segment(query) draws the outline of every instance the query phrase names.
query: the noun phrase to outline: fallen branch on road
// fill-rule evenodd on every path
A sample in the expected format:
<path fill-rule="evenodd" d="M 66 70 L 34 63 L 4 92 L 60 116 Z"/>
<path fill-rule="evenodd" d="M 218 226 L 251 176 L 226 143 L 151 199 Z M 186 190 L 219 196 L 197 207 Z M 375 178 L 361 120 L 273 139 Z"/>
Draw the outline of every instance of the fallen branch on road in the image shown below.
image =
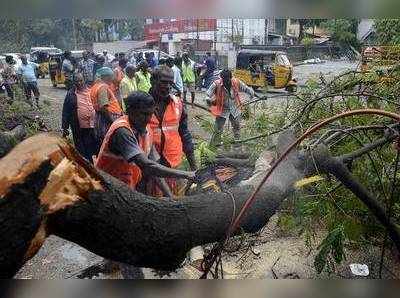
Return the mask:
<path fill-rule="evenodd" d="M 6 132 L 0 132 L 0 158 L 1 158 L 7 154 L 14 146 L 25 138 L 27 133 L 25 129 L 22 125 L 19 125 L 10 131 Z"/>

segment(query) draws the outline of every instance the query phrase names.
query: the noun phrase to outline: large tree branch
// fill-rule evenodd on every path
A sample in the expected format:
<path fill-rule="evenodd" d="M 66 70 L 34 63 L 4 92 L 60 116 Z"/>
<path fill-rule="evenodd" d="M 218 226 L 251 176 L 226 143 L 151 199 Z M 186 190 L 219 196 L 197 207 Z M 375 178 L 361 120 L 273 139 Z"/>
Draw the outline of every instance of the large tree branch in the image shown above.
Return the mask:
<path fill-rule="evenodd" d="M 395 140 L 398 136 L 394 134 L 390 134 L 386 136 L 379 139 L 372 143 L 368 144 L 361 148 L 357 150 L 347 154 L 340 156 L 339 158 L 341 162 L 346 163 L 353 161 L 353 160 L 362 156 L 386 144 Z"/>
<path fill-rule="evenodd" d="M 74 242 L 103 257 L 137 266 L 164 269 L 174 269 L 180 265 L 189 249 L 195 246 L 218 241 L 223 239 L 232 221 L 256 186 L 263 177 L 276 156 L 280 156 L 295 139 L 293 133 L 285 132 L 278 139 L 275 152 L 264 152 L 256 163 L 254 176 L 226 192 L 218 193 L 206 193 L 183 198 L 177 202 L 157 199 L 132 191 L 120 182 L 106 174 L 97 171 L 87 164 L 67 145 L 61 139 L 43 134 L 29 139 L 21 143 L 8 155 L 0 161 L 0 277 L 12 277 L 24 263 L 35 254 L 49 235 L 53 234 Z M 259 193 L 241 222 L 239 229 L 251 233 L 260 230 L 276 212 L 285 198 L 292 192 L 294 183 L 304 177 L 304 173 L 314 174 L 316 170 L 312 161 L 314 157 L 319 169 L 326 173 L 331 173 L 358 197 L 362 200 L 383 225 L 387 228 L 392 239 L 398 246 L 400 239 L 398 227 L 389 219 L 382 208 L 363 186 L 358 183 L 344 165 L 341 159 L 330 156 L 329 152 L 318 147 L 312 159 L 309 154 L 302 155 L 294 149 L 275 170 Z"/>
<path fill-rule="evenodd" d="M 184 198 L 177 202 L 157 199 L 132 191 L 122 183 L 104 173 L 99 173 L 74 154 L 73 150 L 59 139 L 45 135 L 40 135 L 22 142 L 0 162 L 0 267 L 1 277 L 11 277 L 30 258 L 38 251 L 48 235 L 53 234 L 74 242 L 103 257 L 138 266 L 165 269 L 173 269 L 180 265 L 189 249 L 196 246 L 221 240 L 225 235 L 232 220 L 252 191 L 254 184 L 250 182 L 245 186 L 231 188 L 228 192 L 216 193 L 207 193 Z M 239 228 L 246 232 L 255 232 L 262 228 L 279 207 L 281 203 L 293 189 L 293 183 L 303 176 L 300 170 L 293 167 L 293 160 L 288 158 L 278 169 L 258 195 L 256 201 L 249 210 Z M 286 146 L 288 142 L 280 141 L 281 146 Z"/>
<path fill-rule="evenodd" d="M 336 158 L 331 156 L 326 146 L 322 145 L 312 152 L 318 167 L 323 172 L 331 174 L 343 184 L 347 188 L 362 201 L 375 216 L 378 220 L 387 230 L 390 237 L 393 241 L 400 252 L 400 227 L 393 222 L 375 197 L 362 185 L 358 181 L 350 172 L 343 162 L 343 158 Z"/>

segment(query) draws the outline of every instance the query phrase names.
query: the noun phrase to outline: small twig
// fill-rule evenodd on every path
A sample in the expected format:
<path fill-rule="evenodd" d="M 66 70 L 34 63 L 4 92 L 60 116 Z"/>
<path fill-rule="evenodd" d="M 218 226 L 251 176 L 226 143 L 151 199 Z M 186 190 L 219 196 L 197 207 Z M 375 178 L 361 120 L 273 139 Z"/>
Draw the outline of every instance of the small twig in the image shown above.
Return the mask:
<path fill-rule="evenodd" d="M 281 256 L 279 256 L 272 266 L 271 269 L 271 271 L 274 277 L 274 279 L 278 279 L 278 277 L 274 270 L 274 268 L 278 262 L 280 260 Z"/>

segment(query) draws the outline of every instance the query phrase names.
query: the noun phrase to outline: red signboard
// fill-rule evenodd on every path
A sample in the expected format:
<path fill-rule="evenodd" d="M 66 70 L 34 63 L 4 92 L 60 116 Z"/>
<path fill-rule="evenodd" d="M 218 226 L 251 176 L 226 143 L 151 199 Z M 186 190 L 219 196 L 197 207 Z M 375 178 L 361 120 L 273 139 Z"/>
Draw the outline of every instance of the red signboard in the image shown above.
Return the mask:
<path fill-rule="evenodd" d="M 185 19 L 183 20 L 169 21 L 165 21 L 162 23 L 156 22 L 158 23 L 149 24 L 145 25 L 145 39 L 147 40 L 158 39 L 160 36 L 160 34 L 177 33 L 199 32 L 208 31 L 215 31 L 217 23 L 215 19 Z"/>

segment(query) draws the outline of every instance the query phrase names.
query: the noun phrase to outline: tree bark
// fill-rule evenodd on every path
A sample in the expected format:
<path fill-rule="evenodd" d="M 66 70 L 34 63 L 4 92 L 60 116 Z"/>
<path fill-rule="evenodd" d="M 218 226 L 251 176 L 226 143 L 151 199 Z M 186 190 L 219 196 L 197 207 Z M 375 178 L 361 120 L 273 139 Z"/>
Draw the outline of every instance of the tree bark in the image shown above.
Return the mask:
<path fill-rule="evenodd" d="M 104 173 L 98 171 L 88 164 L 68 145 L 61 139 L 46 134 L 42 134 L 25 140 L 0 161 L 0 278 L 10 278 L 38 251 L 48 236 L 52 234 L 73 242 L 105 258 L 141 267 L 169 270 L 179 267 L 191 247 L 223 240 L 232 221 L 272 163 L 275 155 L 279 155 L 295 140 L 292 132 L 284 132 L 279 136 L 275 153 L 267 151 L 262 154 L 256 163 L 254 175 L 239 185 L 219 193 L 203 193 L 183 198 L 179 201 L 157 199 L 130 190 L 126 185 Z M 311 153 L 301 154 L 296 151 L 291 152 L 276 169 L 258 194 L 255 201 L 247 211 L 237 231 L 252 233 L 259 231 L 277 211 L 284 199 L 294 191 L 293 184 L 307 175 L 311 175 L 317 172 L 315 165 L 323 172 L 332 174 L 359 198 L 360 198 L 388 231 L 390 236 L 400 250 L 400 230 L 388 217 L 378 202 L 348 171 L 340 157 L 332 157 L 325 147 L 319 147 Z"/>
<path fill-rule="evenodd" d="M 0 162 L 0 277 L 7 278 L 12 277 L 25 262 L 35 254 L 49 235 L 53 234 L 75 243 L 105 258 L 142 267 L 170 270 L 179 267 L 191 247 L 218 241 L 225 236 L 233 216 L 237 214 L 253 189 L 251 185 L 232 188 L 227 192 L 215 193 L 205 193 L 184 198 L 177 202 L 157 199 L 132 191 L 122 183 L 106 174 L 93 169 L 76 155 L 72 149 L 57 138 L 47 139 L 45 134 L 25 140 Z M 300 171 L 292 169 L 291 161 L 287 160 L 276 172 L 276 176 L 269 181 L 258 195 L 256 201 L 248 211 L 240 226 L 241 231 L 252 233 L 260 230 L 279 207 L 281 203 L 293 189 L 292 185 L 303 175 Z M 67 181 L 67 175 L 71 174 L 74 179 Z M 41 144 L 40 148 L 33 148 L 32 144 Z M 64 182 L 60 186 L 57 181 L 58 177 Z M 70 160 L 73 168 L 65 165 Z M 33 163 L 31 156 L 37 156 Z M 98 182 L 100 186 L 92 187 Z M 14 163 L 18 158 L 19 164 Z"/>

